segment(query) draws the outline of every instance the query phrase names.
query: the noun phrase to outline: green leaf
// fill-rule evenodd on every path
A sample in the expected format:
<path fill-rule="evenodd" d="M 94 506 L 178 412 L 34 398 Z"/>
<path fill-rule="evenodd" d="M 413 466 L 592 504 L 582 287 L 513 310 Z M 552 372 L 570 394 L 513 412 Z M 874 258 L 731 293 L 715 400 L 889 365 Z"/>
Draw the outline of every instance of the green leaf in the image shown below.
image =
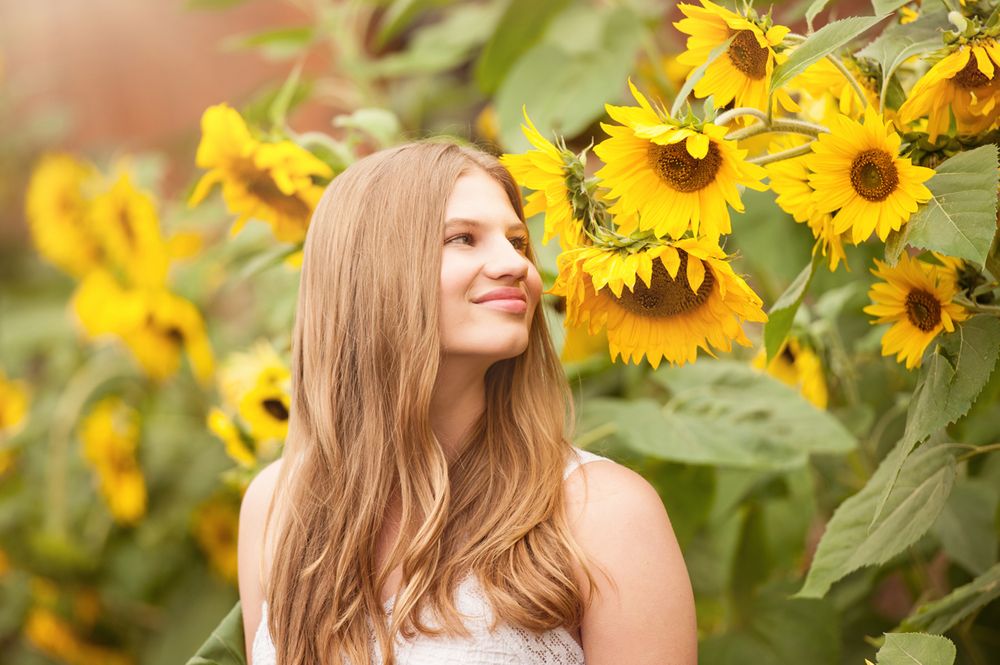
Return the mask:
<path fill-rule="evenodd" d="M 489 94 L 498 90 L 508 72 L 533 46 L 539 42 L 551 20 L 570 4 L 567 0 L 548 0 L 544 3 L 533 0 L 512 0 L 501 18 L 492 38 L 485 46 L 476 65 L 475 76 L 478 85 L 482 92 Z M 556 88 L 551 88 L 548 92 L 554 92 Z"/>
<path fill-rule="evenodd" d="M 928 530 L 942 509 L 949 494 L 956 474 L 956 466 L 952 446 L 928 444 L 906 458 L 893 489 L 889 494 L 881 518 L 873 523 L 873 517 L 880 497 L 902 449 L 898 445 L 882 463 L 860 492 L 844 501 L 834 512 L 821 539 L 803 587 L 797 595 L 803 597 L 823 597 L 832 584 L 853 571 L 866 566 L 882 564 L 912 544 Z"/>
<path fill-rule="evenodd" d="M 950 558 L 975 575 L 985 573 L 997 560 L 998 539 L 994 524 L 998 503 L 998 493 L 991 483 L 978 479 L 965 478 L 957 482 L 943 510 L 932 528 L 933 532 Z"/>
<path fill-rule="evenodd" d="M 305 26 L 287 27 L 272 29 L 249 35 L 237 36 L 228 39 L 223 42 L 224 48 L 237 49 L 243 49 L 252 48 L 260 50 L 265 56 L 275 60 L 287 59 L 298 55 L 311 44 L 315 34 L 315 27 L 311 26 Z"/>
<path fill-rule="evenodd" d="M 411 24 L 417 15 L 426 10 L 445 3 L 448 0 L 393 0 L 383 15 L 381 26 L 378 33 L 377 42 L 381 47 Z"/>
<path fill-rule="evenodd" d="M 952 665 L 955 659 L 956 651 L 954 644 L 946 638 L 936 635 L 930 635 L 919 633 L 890 633 L 885 635 L 885 643 L 877 654 L 877 665 Z"/>
<path fill-rule="evenodd" d="M 187 665 L 246 665 L 245 641 L 241 606 L 238 601 L 232 609 L 221 621 L 206 641 L 191 658 L 187 661 Z"/>
<path fill-rule="evenodd" d="M 866 17 L 851 17 L 829 23 L 797 46 L 784 63 L 774 68 L 770 89 L 774 90 L 786 84 L 810 65 L 822 58 L 836 51 L 886 18 L 885 16 L 868 16 Z"/>
<path fill-rule="evenodd" d="M 781 295 L 768 312 L 768 319 L 764 329 L 764 337 L 768 363 L 776 356 L 790 329 L 818 266 L 824 258 L 818 251 L 813 256 L 811 261 Z"/>
<path fill-rule="evenodd" d="M 898 448 L 902 453 L 893 459 L 894 466 L 889 468 L 889 478 L 872 518 L 873 522 L 878 519 L 888 496 L 894 487 L 896 476 L 907 454 L 919 442 L 966 414 L 989 379 L 1000 355 L 1000 320 L 989 316 L 976 316 L 958 325 L 955 332 L 944 336 L 922 367 L 919 381 L 908 410 L 906 426 Z"/>
<path fill-rule="evenodd" d="M 724 42 L 718 45 L 710 51 L 705 61 L 694 70 L 688 77 L 676 96 L 670 112 L 672 117 L 677 117 L 683 105 L 686 101 L 697 83 L 704 75 L 709 65 L 724 53 L 727 52 L 730 45 L 735 38 L 735 33 Z"/>
<path fill-rule="evenodd" d="M 658 458 L 679 462 L 763 469 L 787 469 L 804 466 L 810 454 L 848 452 L 857 443 L 836 419 L 807 402 L 798 392 L 742 363 L 723 361 L 703 361 L 694 365 L 658 371 L 653 378 L 671 391 L 672 397 L 664 407 L 650 399 L 631 400 L 597 399 L 586 402 L 582 409 L 582 431 L 607 425 L 613 437 L 637 452 Z"/>
<path fill-rule="evenodd" d="M 627 77 L 633 66 L 644 28 L 631 11 L 618 9 L 601 13 L 602 42 L 588 50 L 569 53 L 562 47 L 547 40 L 536 45 L 523 55 L 511 69 L 500 86 L 495 99 L 502 142 L 507 151 L 515 152 L 529 146 L 521 131 L 522 107 L 526 106 L 535 124 L 544 135 L 554 130 L 567 137 L 578 134 L 603 115 L 605 102 L 618 96 Z"/>
<path fill-rule="evenodd" d="M 813 32 L 813 22 L 816 16 L 818 16 L 826 7 L 830 0 L 814 0 L 807 9 L 805 15 L 807 25 L 809 32 Z"/>
<path fill-rule="evenodd" d="M 872 0 L 873 11 L 878 15 L 884 15 L 895 11 L 904 5 L 908 4 L 909 0 Z"/>
<path fill-rule="evenodd" d="M 364 132 L 373 138 L 381 147 L 386 147 L 398 140 L 401 130 L 401 125 L 395 114 L 390 110 L 379 108 L 361 108 L 348 115 L 337 116 L 334 120 L 334 126 L 359 130 Z"/>
<path fill-rule="evenodd" d="M 985 606 L 1000 596 L 1000 564 L 996 564 L 969 583 L 956 589 L 941 599 L 919 606 L 910 617 L 906 618 L 896 630 L 903 631 L 922 631 L 935 634 L 943 633 L 972 613 Z"/>
<path fill-rule="evenodd" d="M 939 165 L 935 174 L 926 184 L 933 195 L 932 199 L 921 206 L 908 222 L 911 227 L 908 240 L 911 245 L 970 260 L 981 266 L 985 263 L 996 229 L 998 173 L 998 150 L 996 145 L 990 144 L 955 155 Z"/>

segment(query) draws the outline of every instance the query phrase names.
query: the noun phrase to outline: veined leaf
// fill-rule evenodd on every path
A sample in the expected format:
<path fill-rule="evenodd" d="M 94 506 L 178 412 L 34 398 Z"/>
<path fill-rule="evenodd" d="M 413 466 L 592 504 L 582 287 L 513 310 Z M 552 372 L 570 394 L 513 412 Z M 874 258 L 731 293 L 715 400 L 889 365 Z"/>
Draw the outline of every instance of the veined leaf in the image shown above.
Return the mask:
<path fill-rule="evenodd" d="M 774 303 L 768 313 L 768 319 L 764 329 L 764 337 L 768 363 L 776 356 L 791 327 L 798 309 L 802 302 L 818 266 L 823 260 L 822 255 L 817 251 L 813 256 L 811 261 Z"/>
<path fill-rule="evenodd" d="M 902 622 L 896 630 L 903 631 L 921 631 L 937 634 L 943 633 L 973 612 L 1000 597 L 1000 562 L 968 583 L 954 590 L 945 597 L 918 607 L 913 614 Z"/>
<path fill-rule="evenodd" d="M 833 583 L 859 568 L 884 563 L 920 538 L 930 527 L 945 504 L 956 475 L 956 466 L 952 445 L 928 445 L 906 457 L 893 488 L 889 494 L 881 518 L 870 527 L 880 496 L 891 477 L 890 473 L 903 449 L 898 445 L 885 459 L 862 490 L 842 503 L 833 514 L 821 539 L 803 587 L 797 595 L 803 597 L 823 597 Z"/>
<path fill-rule="evenodd" d="M 533 0 L 512 0 L 500 21 L 492 38 L 485 46 L 476 65 L 475 78 L 481 90 L 486 93 L 492 93 L 498 89 L 512 66 L 541 39 L 549 22 L 569 4 L 567 0 L 548 0 L 544 2 Z"/>
<path fill-rule="evenodd" d="M 932 199 L 918 209 L 909 220 L 910 231 L 908 241 L 911 245 L 970 260 L 981 266 L 985 263 L 996 229 L 998 173 L 998 147 L 991 144 L 957 154 L 939 165 L 934 176 L 926 183 L 933 195 Z"/>
<path fill-rule="evenodd" d="M 807 9 L 805 15 L 806 20 L 809 32 L 813 32 L 813 21 L 826 7 L 830 0 L 814 0 Z"/>
<path fill-rule="evenodd" d="M 836 51 L 886 18 L 882 16 L 851 17 L 829 23 L 797 46 L 784 63 L 774 68 L 770 89 L 774 90 L 786 84 L 810 65 L 822 58 Z"/>
<path fill-rule="evenodd" d="M 885 642 L 882 648 L 877 652 L 877 665 L 952 665 L 955 659 L 956 651 L 954 644 L 946 638 L 936 635 L 930 635 L 919 633 L 890 633 L 885 635 Z"/>
<path fill-rule="evenodd" d="M 957 482 L 943 510 L 932 528 L 944 551 L 951 559 L 975 575 L 985 573 L 997 560 L 997 531 L 994 525 L 998 503 L 998 492 L 989 481 L 976 478 L 965 478 Z"/>
<path fill-rule="evenodd" d="M 922 367 L 920 378 L 909 407 L 904 434 L 896 449 L 902 451 L 900 455 L 887 457 L 883 465 L 891 462 L 888 478 L 872 518 L 872 523 L 878 520 L 904 460 L 914 446 L 934 432 L 948 425 L 967 413 L 989 379 L 1000 355 L 1000 320 L 989 316 L 976 316 L 958 325 L 956 332 L 945 336 Z"/>

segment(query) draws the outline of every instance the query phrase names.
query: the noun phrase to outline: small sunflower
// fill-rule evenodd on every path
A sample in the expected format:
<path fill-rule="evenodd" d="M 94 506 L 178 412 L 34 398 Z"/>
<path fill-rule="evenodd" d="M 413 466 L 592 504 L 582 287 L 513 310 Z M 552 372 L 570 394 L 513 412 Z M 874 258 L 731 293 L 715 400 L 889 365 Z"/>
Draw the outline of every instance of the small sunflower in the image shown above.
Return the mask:
<path fill-rule="evenodd" d="M 737 185 L 763 190 L 765 186 L 760 183 L 766 172 L 761 167 L 745 161 L 746 151 L 738 148 L 734 142 L 725 140 L 727 128 L 708 123 L 698 126 L 684 126 L 657 111 L 630 81 L 630 87 L 639 107 L 606 106 L 609 115 L 622 125 L 601 124 L 610 137 L 595 147 L 595 152 L 606 164 L 596 174 L 609 190 L 607 197 L 618 199 L 610 210 L 617 215 L 638 214 L 637 226 L 639 230 L 652 230 L 657 237 L 681 238 L 689 228 L 696 235 L 703 235 L 713 240 L 732 230 L 727 203 L 739 212 L 744 210 Z"/>
<path fill-rule="evenodd" d="M 249 351 L 230 354 L 224 362 L 219 374 L 220 391 L 226 404 L 237 412 L 253 438 L 258 441 L 274 440 L 283 441 L 287 435 L 290 406 L 290 369 L 267 340 L 258 340 Z"/>
<path fill-rule="evenodd" d="M 948 132 L 951 115 L 954 115 L 959 134 L 977 134 L 988 130 L 1000 117 L 1000 81 L 997 70 L 1000 65 L 1000 44 L 995 38 L 982 38 L 960 45 L 933 66 L 915 84 L 899 110 L 899 120 L 904 123 L 909 123 L 925 115 L 929 116 L 928 127 L 929 141 L 935 141 L 938 135 Z"/>
<path fill-rule="evenodd" d="M 857 61 L 850 57 L 838 58 L 843 66 L 850 71 L 863 90 L 865 99 L 860 99 L 854 87 L 840 69 L 827 58 L 822 58 L 808 67 L 790 83 L 790 88 L 798 90 L 800 95 L 799 103 L 803 111 L 802 115 L 813 122 L 828 124 L 833 116 L 839 113 L 854 118 L 860 117 L 866 107 L 879 108 L 878 83 L 875 78 L 863 72 Z"/>
<path fill-rule="evenodd" d="M 806 399 L 820 409 L 826 409 L 828 402 L 828 392 L 823 370 L 822 362 L 816 352 L 808 346 L 803 344 L 796 337 L 789 337 L 769 364 L 767 363 L 766 350 L 762 348 L 753 361 L 753 366 L 765 371 L 787 385 L 797 389 Z"/>
<path fill-rule="evenodd" d="M 239 429 L 230 417 L 225 414 L 221 409 L 213 407 L 209 412 L 206 419 L 206 424 L 210 431 L 224 443 L 226 453 L 229 457 L 245 468 L 253 468 L 256 464 L 256 457 L 252 447 L 248 445 Z"/>
<path fill-rule="evenodd" d="M 649 246 L 636 251 L 590 246 L 567 251 L 559 256 L 559 277 L 550 292 L 567 297 L 566 323 L 570 328 L 588 322 L 590 334 L 596 334 L 606 326 L 612 360 L 621 355 L 624 361 L 638 363 L 644 356 L 655 369 L 662 359 L 677 365 L 695 361 L 699 347 L 712 355 L 712 348 L 730 351 L 733 340 L 746 347 L 750 344 L 741 327 L 743 321 L 766 321 L 761 300 L 731 268 L 723 251 L 714 243 L 705 239 L 688 238 L 668 244 Z"/>
<path fill-rule="evenodd" d="M 882 336 L 882 356 L 896 354 L 898 362 L 905 362 L 907 370 L 919 366 L 925 349 L 942 330 L 953 333 L 956 323 L 968 319 L 968 313 L 959 305 L 952 302 L 957 286 L 945 270 L 911 257 L 904 253 L 894 268 L 876 259 L 876 268 L 871 272 L 884 281 L 874 283 L 868 294 L 874 304 L 864 307 L 865 312 L 878 318 L 872 324 L 889 323 L 894 325 Z"/>
<path fill-rule="evenodd" d="M 317 182 L 332 179 L 333 173 L 329 166 L 309 152 L 291 141 L 264 143 L 254 139 L 240 114 L 223 103 L 207 109 L 202 118 L 202 139 L 197 152 L 196 161 L 198 166 L 209 170 L 196 185 L 189 200 L 189 206 L 197 205 L 216 184 L 221 184 L 223 197 L 230 211 L 239 215 L 230 233 L 236 234 L 250 218 L 259 219 L 270 224 L 276 238 L 280 241 L 294 243 L 304 240 L 311 215 L 323 192 L 323 186 Z"/>
<path fill-rule="evenodd" d="M 207 556 L 211 567 L 230 583 L 237 583 L 238 555 L 237 546 L 238 540 L 239 502 L 232 498 L 220 495 L 206 501 L 197 508 L 193 516 L 192 529 L 196 540 Z"/>
<path fill-rule="evenodd" d="M 716 108 L 722 108 L 733 102 L 738 107 L 766 108 L 774 66 L 784 61 L 788 56 L 777 51 L 790 29 L 784 26 L 760 24 L 707 0 L 701 0 L 701 6 L 680 3 L 679 7 L 686 18 L 673 24 L 679 31 L 688 35 L 685 52 L 676 58 L 679 63 L 695 68 L 703 64 L 713 50 L 733 37 L 726 53 L 716 58 L 707 68 L 692 90 L 697 98 L 712 96 Z M 791 112 L 798 109 L 787 93 L 779 90 L 774 97 Z"/>
<path fill-rule="evenodd" d="M 136 523 L 146 512 L 146 488 L 144 478 L 136 456 L 140 433 L 138 412 L 116 396 L 109 396 L 99 401 L 81 423 L 80 432 L 84 456 L 95 472 L 101 493 L 116 521 L 127 524 Z"/>
<path fill-rule="evenodd" d="M 806 223 L 817 241 L 812 252 L 821 251 L 823 256 L 827 257 L 830 271 L 835 271 L 842 260 L 847 265 L 843 242 L 850 242 L 849 235 L 833 232 L 833 215 L 828 212 L 818 212 L 813 197 L 815 192 L 808 182 L 810 173 L 805 163 L 805 157 L 797 157 L 770 163 L 766 167 L 771 189 L 776 195 L 776 203 L 798 223 Z M 772 152 L 776 152 L 782 149 L 793 147 L 793 142 L 787 139 L 777 143 Z"/>
<path fill-rule="evenodd" d="M 863 124 L 844 116 L 833 118 L 831 133 L 821 135 L 812 145 L 812 154 L 806 156 L 805 163 L 812 172 L 808 182 L 814 190 L 813 199 L 818 212 L 833 213 L 833 231 L 839 234 L 851 229 L 852 241 L 856 244 L 865 240 L 875 231 L 884 242 L 890 231 L 900 229 L 917 209 L 919 204 L 928 201 L 932 195 L 923 183 L 934 175 L 933 169 L 913 165 L 910 159 L 899 156 L 900 136 L 870 107 L 865 111 Z"/>
<path fill-rule="evenodd" d="M 559 148 L 542 136 L 524 110 L 525 125 L 521 125 L 523 133 L 535 149 L 522 154 L 505 154 L 499 159 L 519 184 L 524 187 L 535 191 L 528 195 L 524 211 L 526 218 L 542 212 L 545 216 L 543 243 L 548 243 L 553 236 L 559 236 L 562 248 L 570 248 L 582 244 L 584 233 L 582 223 L 575 217 L 572 195 L 567 185 L 571 178 L 574 164 L 579 162 L 576 156 L 564 149 Z M 582 168 L 578 168 L 580 172 L 578 179 L 582 179 Z"/>

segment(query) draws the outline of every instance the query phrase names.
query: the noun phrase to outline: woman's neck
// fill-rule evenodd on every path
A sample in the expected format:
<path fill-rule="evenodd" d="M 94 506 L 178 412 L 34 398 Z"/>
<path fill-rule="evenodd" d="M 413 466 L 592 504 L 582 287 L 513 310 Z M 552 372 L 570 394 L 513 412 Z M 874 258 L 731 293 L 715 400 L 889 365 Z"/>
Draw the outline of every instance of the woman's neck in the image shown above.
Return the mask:
<path fill-rule="evenodd" d="M 449 461 L 454 460 L 462 451 L 467 442 L 466 436 L 479 418 L 485 406 L 485 370 L 480 366 L 443 359 L 439 368 L 430 410 L 431 425 L 435 435 L 440 442 Z"/>

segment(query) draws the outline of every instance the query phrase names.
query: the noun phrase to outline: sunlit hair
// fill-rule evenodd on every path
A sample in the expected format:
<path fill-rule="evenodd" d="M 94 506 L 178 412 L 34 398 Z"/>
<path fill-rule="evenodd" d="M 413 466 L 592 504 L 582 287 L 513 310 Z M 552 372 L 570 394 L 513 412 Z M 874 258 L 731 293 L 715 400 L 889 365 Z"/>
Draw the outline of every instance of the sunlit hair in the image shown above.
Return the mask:
<path fill-rule="evenodd" d="M 518 216 L 523 220 L 519 189 L 509 174 L 491 155 L 452 143 L 426 141 L 385 150 L 362 159 L 334 180 L 315 211 L 306 239 L 292 346 L 292 407 L 284 458 L 268 520 L 274 559 L 264 588 L 269 610 L 268 625 L 281 665 L 369 663 L 369 625 L 376 631 L 384 664 L 394 665 L 390 642 L 398 635 L 433 634 L 468 635 L 452 599 L 458 582 L 470 571 L 479 577 L 497 620 L 539 631 L 580 624 L 592 581 L 585 556 L 568 531 L 562 490 L 573 413 L 569 390 L 550 339 L 540 303 L 533 316 L 527 349 L 522 355 L 495 363 L 486 374 L 486 408 L 462 453 L 449 464 L 430 426 L 430 404 L 440 359 L 438 312 L 444 215 L 447 201 L 460 175 L 480 168 L 501 184 Z M 402 498 L 402 530 L 384 565 L 376 571 L 377 540 L 392 493 Z M 403 582 L 387 626 L 380 594 L 390 572 L 401 565 Z M 587 572 L 587 589 L 580 588 L 573 574 L 575 565 Z M 429 608 L 440 630 L 419 620 L 422 609 Z"/>

